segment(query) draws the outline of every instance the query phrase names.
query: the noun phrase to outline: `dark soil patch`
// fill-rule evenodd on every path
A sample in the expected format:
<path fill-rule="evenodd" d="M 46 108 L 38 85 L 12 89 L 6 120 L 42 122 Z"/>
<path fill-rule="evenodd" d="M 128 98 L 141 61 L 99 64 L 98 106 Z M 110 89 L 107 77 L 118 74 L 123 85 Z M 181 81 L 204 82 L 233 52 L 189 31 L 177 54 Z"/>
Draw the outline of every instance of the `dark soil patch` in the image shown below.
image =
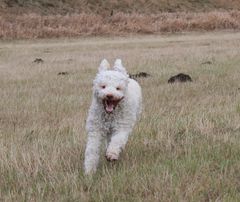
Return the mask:
<path fill-rule="evenodd" d="M 44 60 L 40 58 L 36 58 L 33 62 L 39 64 L 39 63 L 43 63 L 44 61 Z"/>
<path fill-rule="evenodd" d="M 192 78 L 188 75 L 183 73 L 180 73 L 176 75 L 169 78 L 168 83 L 183 82 L 192 82 Z"/>
<path fill-rule="evenodd" d="M 67 71 L 63 72 L 60 72 L 56 75 L 69 75 L 69 72 L 65 72 Z"/>
<path fill-rule="evenodd" d="M 139 72 L 135 74 L 129 74 L 129 77 L 133 79 L 140 78 L 145 78 L 151 76 L 151 75 L 145 72 Z"/>

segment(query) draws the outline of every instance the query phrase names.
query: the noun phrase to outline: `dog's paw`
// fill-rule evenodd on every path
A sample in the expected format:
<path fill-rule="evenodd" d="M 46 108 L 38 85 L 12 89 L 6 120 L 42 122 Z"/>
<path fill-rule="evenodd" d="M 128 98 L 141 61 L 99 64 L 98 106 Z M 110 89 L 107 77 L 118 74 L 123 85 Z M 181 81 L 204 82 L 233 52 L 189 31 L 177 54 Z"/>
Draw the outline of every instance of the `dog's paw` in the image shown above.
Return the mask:
<path fill-rule="evenodd" d="M 107 151 L 105 156 L 107 160 L 112 162 L 113 161 L 117 161 L 119 157 L 119 156 L 120 155 L 115 152 L 111 151 Z"/>

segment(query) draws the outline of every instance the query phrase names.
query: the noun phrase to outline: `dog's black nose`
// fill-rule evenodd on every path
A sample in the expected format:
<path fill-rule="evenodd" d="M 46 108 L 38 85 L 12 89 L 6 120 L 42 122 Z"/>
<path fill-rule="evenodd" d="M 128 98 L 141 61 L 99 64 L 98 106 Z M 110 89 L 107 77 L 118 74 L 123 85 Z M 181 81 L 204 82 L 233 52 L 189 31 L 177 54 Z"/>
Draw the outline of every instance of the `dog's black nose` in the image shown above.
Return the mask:
<path fill-rule="evenodd" d="M 113 99 L 113 95 L 111 94 L 109 94 L 105 97 L 107 97 L 107 99 Z"/>

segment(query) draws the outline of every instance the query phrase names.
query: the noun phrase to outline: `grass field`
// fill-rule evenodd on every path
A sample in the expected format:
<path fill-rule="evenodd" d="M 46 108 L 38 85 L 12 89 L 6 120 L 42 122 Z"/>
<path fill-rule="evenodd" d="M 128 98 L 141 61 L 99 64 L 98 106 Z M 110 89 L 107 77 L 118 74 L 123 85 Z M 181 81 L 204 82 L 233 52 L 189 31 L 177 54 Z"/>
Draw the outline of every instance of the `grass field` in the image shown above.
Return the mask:
<path fill-rule="evenodd" d="M 100 13 L 120 12 L 129 13 L 135 12 L 142 13 L 146 13 L 150 14 L 160 12 L 168 12 L 191 11 L 197 12 L 201 11 L 224 10 L 240 9 L 240 4 L 239 0 L 174 0 L 140 0 L 124 0 L 120 1 L 112 0 L 71 0 L 10 0 L 0 0 L 0 12 L 9 13 L 18 13 L 35 12 L 45 14 L 66 14 L 75 12 Z"/>
<path fill-rule="evenodd" d="M 194 32 L 219 31 L 240 31 L 240 1 L 238 0 L 149 0 L 124 0 L 120 1 L 112 0 L 26 0 L 0 0 L 0 40 L 33 39 L 52 39 L 68 37 L 90 37 L 102 36 L 121 37 L 131 34 L 138 35 L 149 35 L 167 33 L 180 33 L 194 31 Z"/>
<path fill-rule="evenodd" d="M 131 14 L 125 13 L 114 13 L 111 17 L 109 13 L 104 16 L 96 13 L 89 14 L 83 13 L 79 14 L 59 15 L 42 15 L 31 13 L 30 14 L 18 15 L 9 14 L 1 16 L 1 11 L 0 14 L 0 39 L 6 40 L 15 39 L 44 39 L 70 37 L 78 37 L 82 36 L 86 37 L 93 36 L 109 36 L 116 37 L 133 35 L 149 35 L 167 33 L 180 33 L 193 31 L 202 32 L 210 31 L 231 30 L 240 31 L 240 11 L 236 10 L 232 11 L 214 11 L 216 10 L 208 12 L 165 12 L 156 14 L 132 13 Z"/>
<path fill-rule="evenodd" d="M 132 37 L 124 38 L 97 38 L 49 40 L 0 42 L 0 201 L 7 201 L 236 201 L 240 200 L 240 43 L 240 33 L 215 32 L 215 33 Z M 115 58 L 121 58 L 130 73 L 141 71 L 147 72 L 153 76 L 139 80 L 144 94 L 144 110 L 142 116 L 135 129 L 119 162 L 113 164 L 107 163 L 103 157 L 97 173 L 92 179 L 84 177 L 82 168 L 86 137 L 85 128 L 85 121 L 91 98 L 91 87 L 100 59 L 106 58 L 113 62 Z M 168 77 L 181 72 L 190 74 L 194 82 L 183 84 L 167 84 Z M 42 58 L 44 63 L 34 63 L 35 58 Z M 64 75 L 57 74 L 66 71 L 70 74 Z"/>

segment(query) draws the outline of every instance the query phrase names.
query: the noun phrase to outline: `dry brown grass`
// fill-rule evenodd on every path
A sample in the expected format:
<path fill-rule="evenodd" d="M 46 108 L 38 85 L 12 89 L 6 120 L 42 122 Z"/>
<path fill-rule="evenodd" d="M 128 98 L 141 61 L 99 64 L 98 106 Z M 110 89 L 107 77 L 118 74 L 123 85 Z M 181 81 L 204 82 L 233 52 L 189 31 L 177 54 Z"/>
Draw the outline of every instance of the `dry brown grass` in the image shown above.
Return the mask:
<path fill-rule="evenodd" d="M 0 201 L 157 201 L 239 201 L 240 179 L 240 71 L 240 33 L 218 33 L 164 36 L 147 36 L 123 38 L 92 38 L 64 40 L 45 40 L 0 42 Z M 146 79 L 138 79 L 143 89 L 144 107 L 143 113 L 118 163 L 112 165 L 102 159 L 97 174 L 91 179 L 84 178 L 82 169 L 86 135 L 84 127 L 87 111 L 91 101 L 91 93 L 92 81 L 96 73 L 99 62 L 105 57 L 112 61 L 118 57 L 122 58 L 129 72 L 146 71 L 153 76 Z M 180 72 L 190 74 L 193 79 L 193 83 L 171 85 L 167 83 L 169 77 Z M 36 57 L 44 59 L 43 63 L 32 63 Z M 68 75 L 58 76 L 58 72 L 68 71 Z M 207 61 L 211 63 L 202 64 Z"/>
<path fill-rule="evenodd" d="M 121 12 L 126 13 L 134 13 L 155 14 L 161 12 L 207 12 L 220 9 L 221 10 L 225 10 L 240 9 L 240 4 L 239 0 L 173 0 L 123 0 L 119 1 L 115 0 L 33 0 L 0 0 L 0 12 L 9 13 L 25 13 L 34 12 L 44 14 L 55 14 L 78 13 L 88 13 L 109 14 L 113 11 L 115 13 Z"/>
<path fill-rule="evenodd" d="M 84 14 L 62 15 L 52 15 L 44 16 L 36 14 L 16 15 L 5 15 L 0 18 L 0 38 L 5 39 L 20 39 L 43 38 L 70 37 L 103 35 L 114 36 L 120 36 L 130 34 L 151 34 L 199 31 L 226 30 L 226 29 L 239 30 L 240 28 L 240 12 L 238 11 L 225 12 L 215 11 L 205 13 L 187 13 L 183 12 L 179 13 L 165 13 L 148 15 L 144 14 L 131 14 L 117 13 L 112 16 L 106 16 L 94 14 Z"/>

